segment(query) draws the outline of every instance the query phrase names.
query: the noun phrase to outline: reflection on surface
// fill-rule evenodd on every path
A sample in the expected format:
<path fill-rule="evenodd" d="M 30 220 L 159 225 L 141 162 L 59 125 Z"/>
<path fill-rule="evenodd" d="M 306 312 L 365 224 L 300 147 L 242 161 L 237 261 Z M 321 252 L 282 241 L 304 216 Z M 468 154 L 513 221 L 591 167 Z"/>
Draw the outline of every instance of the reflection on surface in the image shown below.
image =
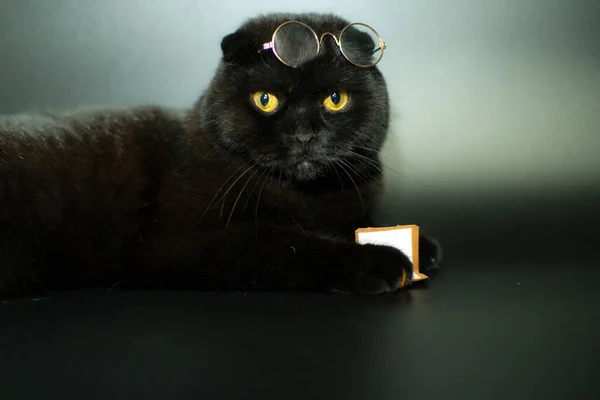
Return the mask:
<path fill-rule="evenodd" d="M 95 387 L 98 393 L 118 389 L 154 398 L 173 390 L 213 396 L 239 395 L 241 386 L 248 399 L 291 390 L 291 398 L 308 398 L 316 391 L 331 398 L 396 398 L 399 392 L 408 397 L 429 398 L 452 395 L 491 399 L 518 394 L 526 398 L 558 399 L 592 392 L 594 366 L 589 355 L 599 352 L 597 337 L 600 325 L 595 311 L 599 305 L 600 273 L 581 274 L 581 265 L 505 264 L 481 263 L 469 265 L 452 263 L 426 288 L 413 289 L 396 295 L 368 297 L 259 293 L 228 294 L 85 292 L 48 298 L 34 302 L 19 301 L 0 306 L 0 348 L 4 361 L 0 366 L 0 380 L 4 393 L 19 393 L 23 397 L 49 389 L 78 397 Z M 36 375 L 36 385 L 29 385 L 30 377 Z"/>

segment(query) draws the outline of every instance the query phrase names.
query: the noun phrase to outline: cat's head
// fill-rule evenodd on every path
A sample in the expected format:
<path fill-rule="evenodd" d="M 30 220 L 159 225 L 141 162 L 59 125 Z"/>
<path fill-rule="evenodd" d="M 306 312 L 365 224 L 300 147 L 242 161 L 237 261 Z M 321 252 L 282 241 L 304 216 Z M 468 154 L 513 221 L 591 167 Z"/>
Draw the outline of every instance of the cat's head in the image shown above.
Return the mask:
<path fill-rule="evenodd" d="M 300 21 L 311 27 L 318 36 L 329 31 L 339 38 L 339 33 L 349 22 L 333 15 L 311 14 L 279 14 L 263 16 L 247 21 L 240 29 L 224 38 L 221 44 L 223 59 L 211 84 L 198 103 L 197 114 L 203 133 L 222 149 L 249 162 L 283 172 L 290 180 L 309 181 L 329 172 L 356 171 L 372 166 L 386 137 L 388 125 L 388 95 L 383 77 L 376 67 L 359 67 L 348 61 L 341 53 L 332 36 L 323 36 L 319 55 L 295 67 L 288 66 L 279 60 L 271 49 L 263 50 L 263 44 L 271 41 L 275 29 L 285 21 Z"/>

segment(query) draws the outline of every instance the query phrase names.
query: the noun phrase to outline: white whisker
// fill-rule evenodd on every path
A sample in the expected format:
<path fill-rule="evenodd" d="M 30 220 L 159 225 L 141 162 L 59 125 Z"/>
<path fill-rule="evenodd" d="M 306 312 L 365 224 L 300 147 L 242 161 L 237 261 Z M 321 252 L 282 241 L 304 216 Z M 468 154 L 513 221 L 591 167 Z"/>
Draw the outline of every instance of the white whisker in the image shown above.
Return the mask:
<path fill-rule="evenodd" d="M 238 181 L 248 172 L 253 168 L 255 167 L 255 163 L 248 168 L 231 184 L 227 190 L 220 199 L 221 201 L 222 199 L 222 203 L 220 211 L 220 218 L 222 218 L 223 214 L 226 197 L 231 190 Z"/>
<path fill-rule="evenodd" d="M 365 212 L 366 212 L 364 205 L 363 199 L 357 184 L 355 182 L 351 175 L 342 164 L 336 161 L 336 162 L 348 176 L 354 185 L 357 191 L 361 204 L 364 213 Z"/>
<path fill-rule="evenodd" d="M 238 167 L 224 182 L 217 190 L 215 194 L 205 209 L 203 213 L 200 217 L 197 223 L 197 225 L 199 224 L 209 210 L 211 206 L 215 203 L 218 196 L 221 191 L 230 180 L 244 167 Z"/>
<path fill-rule="evenodd" d="M 344 191 L 344 187 L 343 182 L 340 175 L 339 174 L 337 170 L 336 166 L 333 162 L 329 161 L 329 162 L 338 178 L 339 182 L 340 182 L 341 190 Z"/>
<path fill-rule="evenodd" d="M 259 205 L 262 193 L 270 177 L 270 176 L 268 169 L 266 175 L 265 173 L 265 178 L 262 185 L 260 190 L 258 196 L 255 207 L 255 224 L 258 225 L 258 215 Z"/>
<path fill-rule="evenodd" d="M 254 173 L 247 178 L 246 182 L 241 189 L 233 205 L 227 221 L 225 227 L 228 227 L 235 210 L 236 207 L 245 189 L 254 176 L 260 171 L 259 167 Z"/>

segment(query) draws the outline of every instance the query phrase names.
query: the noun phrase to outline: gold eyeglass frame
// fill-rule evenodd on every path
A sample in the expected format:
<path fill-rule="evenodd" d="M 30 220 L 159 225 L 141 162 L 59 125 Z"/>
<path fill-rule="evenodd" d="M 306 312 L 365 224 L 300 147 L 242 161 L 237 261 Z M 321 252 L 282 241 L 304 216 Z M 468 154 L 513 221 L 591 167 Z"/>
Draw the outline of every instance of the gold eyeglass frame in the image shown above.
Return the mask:
<path fill-rule="evenodd" d="M 325 32 L 319 37 L 315 31 L 310 26 L 303 22 L 299 21 L 286 21 L 278 26 L 273 33 L 271 41 L 263 44 L 263 50 L 271 50 L 282 63 L 293 68 L 299 67 L 290 64 L 282 59 L 275 48 L 275 38 L 280 29 L 285 26 L 292 23 L 303 25 L 311 31 L 317 44 L 317 49 L 315 55 L 319 54 L 321 48 L 321 44 L 325 36 L 327 35 L 331 36 L 334 40 L 344 58 L 352 64 L 358 67 L 365 68 L 373 67 L 379 63 L 382 58 L 387 45 L 375 29 L 368 25 L 363 23 L 350 23 L 343 28 L 339 34 L 340 39 L 337 38 L 336 35 L 330 32 Z M 374 63 L 361 65 L 351 60 L 346 54 L 343 49 L 342 40 L 344 32 L 349 28 L 358 25 L 369 29 L 376 35 L 379 40 L 381 52 L 380 56 Z"/>

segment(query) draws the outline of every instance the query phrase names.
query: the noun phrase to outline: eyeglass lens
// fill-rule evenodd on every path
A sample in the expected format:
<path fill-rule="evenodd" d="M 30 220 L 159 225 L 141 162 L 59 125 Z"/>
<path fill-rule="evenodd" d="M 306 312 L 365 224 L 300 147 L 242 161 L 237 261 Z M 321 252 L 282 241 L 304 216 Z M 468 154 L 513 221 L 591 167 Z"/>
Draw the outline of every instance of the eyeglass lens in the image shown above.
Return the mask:
<path fill-rule="evenodd" d="M 354 24 L 347 27 L 342 33 L 339 39 L 341 49 L 345 56 L 352 62 L 360 66 L 371 66 L 377 63 L 381 58 L 383 50 L 379 36 L 370 28 L 361 24 Z"/>
<path fill-rule="evenodd" d="M 302 24 L 292 22 L 281 26 L 275 35 L 274 40 L 274 49 L 282 61 L 292 66 L 297 66 L 313 58 L 318 54 L 319 44 L 314 32 L 308 27 Z"/>

